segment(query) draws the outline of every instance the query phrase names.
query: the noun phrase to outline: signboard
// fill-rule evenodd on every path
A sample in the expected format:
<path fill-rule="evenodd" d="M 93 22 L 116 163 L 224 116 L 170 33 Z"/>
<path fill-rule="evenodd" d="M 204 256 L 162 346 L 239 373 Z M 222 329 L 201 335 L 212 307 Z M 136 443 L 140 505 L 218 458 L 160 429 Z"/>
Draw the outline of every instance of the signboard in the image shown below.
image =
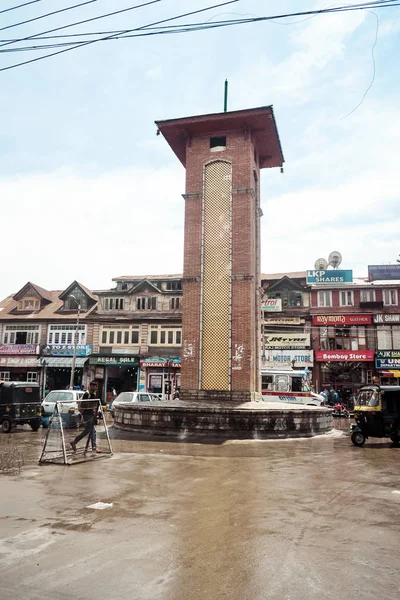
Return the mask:
<path fill-rule="evenodd" d="M 377 369 L 400 369 L 400 350 L 387 350 L 383 351 L 376 351 L 376 359 L 375 363 Z"/>
<path fill-rule="evenodd" d="M 21 357 L 17 356 L 13 357 L 7 356 L 9 357 L 0 357 L 0 368 L 5 366 L 10 367 L 37 367 L 37 357 Z"/>
<path fill-rule="evenodd" d="M 104 367 L 97 367 L 96 366 L 94 375 L 95 379 L 103 379 L 104 377 Z"/>
<path fill-rule="evenodd" d="M 338 326 L 347 325 L 364 325 L 371 324 L 372 320 L 371 315 L 364 315 L 353 315 L 313 315 L 313 325 L 321 326 L 340 325 Z"/>
<path fill-rule="evenodd" d="M 74 345 L 49 345 L 48 348 L 50 348 L 50 354 L 53 356 L 73 356 L 74 350 Z M 92 345 L 76 345 L 76 356 L 88 356 L 92 353 L 93 347 Z"/>
<path fill-rule="evenodd" d="M 171 368 L 181 368 L 181 362 L 180 358 L 175 358 L 167 359 L 160 357 L 149 357 L 140 360 L 140 367 L 155 367 L 168 368 L 168 360 L 169 360 Z"/>
<path fill-rule="evenodd" d="M 315 351 L 315 360 L 319 362 L 368 362 L 374 360 L 374 351 L 370 350 L 353 351 L 351 350 L 342 350 L 330 351 Z"/>
<path fill-rule="evenodd" d="M 281 312 L 282 310 L 282 299 L 265 299 L 267 300 L 263 300 L 263 304 L 262 309 L 265 312 Z"/>
<path fill-rule="evenodd" d="M 35 344 L 0 344 L 0 354 L 25 354 L 23 355 L 32 354 L 39 354 L 39 346 Z"/>
<path fill-rule="evenodd" d="M 267 326 L 272 325 L 300 325 L 302 320 L 298 317 L 271 317 L 273 318 L 268 318 L 264 320 L 264 324 Z"/>
<path fill-rule="evenodd" d="M 395 264 L 391 265 L 368 265 L 368 281 L 387 280 L 400 280 L 400 264 Z"/>
<path fill-rule="evenodd" d="M 293 359 L 295 361 L 294 368 L 301 368 L 312 367 L 314 363 L 313 358 L 313 350 L 267 350 L 265 353 L 265 360 L 262 360 L 261 368 L 278 369 L 283 366 L 291 368 Z"/>
<path fill-rule="evenodd" d="M 89 364 L 95 365 L 114 366 L 138 366 L 139 361 L 137 356 L 89 356 Z"/>
<path fill-rule="evenodd" d="M 389 323 L 400 323 L 400 314 L 396 313 L 398 314 L 377 314 L 373 316 L 373 322 L 378 324 Z"/>
<path fill-rule="evenodd" d="M 310 345 L 310 334 L 300 333 L 289 333 L 285 334 L 277 333 L 271 334 L 264 334 L 264 348 L 301 348 L 306 347 Z"/>
<path fill-rule="evenodd" d="M 353 274 L 352 270 L 308 270 L 306 279 L 307 283 L 351 283 L 353 280 Z"/>

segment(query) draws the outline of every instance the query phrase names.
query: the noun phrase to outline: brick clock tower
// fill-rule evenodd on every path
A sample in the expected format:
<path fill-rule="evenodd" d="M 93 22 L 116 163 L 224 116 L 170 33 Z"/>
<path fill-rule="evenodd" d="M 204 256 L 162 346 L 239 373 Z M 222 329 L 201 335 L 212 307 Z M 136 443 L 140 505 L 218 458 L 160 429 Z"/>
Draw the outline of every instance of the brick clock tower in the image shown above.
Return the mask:
<path fill-rule="evenodd" d="M 157 126 L 186 170 L 184 266 L 183 275 L 183 314 L 181 400 L 218 402 L 225 401 L 242 402 L 260 399 L 261 390 L 260 363 L 261 310 L 260 303 L 260 169 L 283 166 L 283 157 L 272 106 L 155 122 Z"/>

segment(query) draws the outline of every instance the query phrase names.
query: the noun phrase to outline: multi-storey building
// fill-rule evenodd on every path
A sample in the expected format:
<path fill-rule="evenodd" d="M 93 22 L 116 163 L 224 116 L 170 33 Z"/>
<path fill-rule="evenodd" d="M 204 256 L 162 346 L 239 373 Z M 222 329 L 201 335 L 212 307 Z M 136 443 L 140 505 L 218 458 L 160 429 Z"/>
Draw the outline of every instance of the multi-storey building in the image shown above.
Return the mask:
<path fill-rule="evenodd" d="M 76 335 L 77 349 L 75 385 L 82 382 L 84 365 L 93 347 L 94 324 L 88 320 L 88 316 L 96 309 L 97 299 L 87 288 L 75 281 L 65 291 L 50 291 L 29 282 L 16 294 L 7 298 L 0 303 L 0 380 L 23 380 L 33 382 L 39 381 L 53 388 L 64 388 L 69 384 L 74 343 L 74 336 Z M 79 305 L 79 323 L 77 323 Z M 44 381 L 44 372 L 46 372 L 46 381 Z"/>
<path fill-rule="evenodd" d="M 115 278 L 116 285 L 113 289 L 97 291 L 98 303 L 95 313 L 92 317 L 95 323 L 94 346 L 94 353 L 89 360 L 91 376 L 105 386 L 107 390 L 135 389 L 146 390 L 164 394 L 180 387 L 180 357 L 182 322 L 182 282 L 181 275 L 159 275 L 155 276 L 124 276 Z"/>
<path fill-rule="evenodd" d="M 49 291 L 29 282 L 16 294 L 7 298 L 0 303 L 0 380 L 13 380 L 40 381 L 44 389 L 63 389 L 69 387 L 75 339 L 77 344 L 74 385 L 83 385 L 87 387 L 90 381 L 96 380 L 105 399 L 114 387 L 117 392 L 126 389 L 143 389 L 165 394 L 180 387 L 180 362 L 182 303 L 182 284 L 180 275 L 124 277 L 114 279 L 115 287 L 93 293 L 80 283 L 74 281 L 65 291 Z"/>
<path fill-rule="evenodd" d="M 61 389 L 69 385 L 76 332 L 76 366 L 74 384 L 87 386 L 92 379 L 97 381 L 104 399 L 114 387 L 117 392 L 127 389 L 142 389 L 164 394 L 180 387 L 180 372 L 182 308 L 182 275 L 124 276 L 114 278 L 114 288 L 92 292 L 76 280 L 63 291 L 49 291 L 29 282 L 16 294 L 0 302 L 0 380 L 40 381 L 44 388 Z M 351 278 L 350 282 L 307 283 L 307 272 L 299 272 L 262 275 L 263 326 L 260 335 L 262 368 L 292 367 L 309 369 L 316 390 L 333 387 L 342 391 L 344 397 L 351 395 L 362 384 L 375 382 L 400 384 L 400 274 L 400 265 L 369 267 L 369 278 Z"/>
<path fill-rule="evenodd" d="M 306 284 L 306 272 L 294 272 L 266 275 L 262 275 L 262 289 L 263 297 L 262 301 L 263 313 L 262 352 L 262 367 L 267 369 L 284 367 L 307 368 L 311 374 L 314 363 L 314 359 L 311 341 L 310 294 L 309 288 Z"/>

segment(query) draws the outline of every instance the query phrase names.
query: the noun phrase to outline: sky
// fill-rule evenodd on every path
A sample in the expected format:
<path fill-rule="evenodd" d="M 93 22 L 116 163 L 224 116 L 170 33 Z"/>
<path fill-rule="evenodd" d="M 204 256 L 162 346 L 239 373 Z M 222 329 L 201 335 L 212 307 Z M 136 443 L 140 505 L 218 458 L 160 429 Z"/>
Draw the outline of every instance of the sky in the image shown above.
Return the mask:
<path fill-rule="evenodd" d="M 372 11 L 338 13 L 235 26 L 207 31 L 101 42 L 0 73 L 0 179 L 1 225 L 0 298 L 16 292 L 29 280 L 47 289 L 64 289 L 75 279 L 92 289 L 113 288 L 113 276 L 180 273 L 183 265 L 184 170 L 162 136 L 156 136 L 156 120 L 222 111 L 224 79 L 229 79 L 228 111 L 273 104 L 285 159 L 284 174 L 278 169 L 263 169 L 261 178 L 262 232 L 262 272 L 269 273 L 312 269 L 316 259 L 338 249 L 343 257 L 342 268 L 353 269 L 356 276 L 367 275 L 367 265 L 395 263 L 400 251 L 399 169 L 400 121 L 398 58 L 400 50 L 400 6 Z M 129 29 L 218 3 L 214 0 L 162 0 L 152 5 L 58 32 L 64 33 Z M 343 5 L 311 0 L 239 0 L 235 4 L 171 22 L 176 23 L 270 15 Z M 129 0 L 96 0 L 82 7 L 27 24 L 0 30 L 1 41 L 27 36 L 140 3 Z M 50 0 L 44 0 L 0 15 L 0 28 L 53 11 L 56 5 Z M 0 68 L 45 54 L 41 52 L 0 52 Z M 63 0 L 56 8 L 78 5 L 79 0 Z M 1 10 L 23 2 L 3 0 Z M 372 87 L 356 110 L 375 73 Z"/>

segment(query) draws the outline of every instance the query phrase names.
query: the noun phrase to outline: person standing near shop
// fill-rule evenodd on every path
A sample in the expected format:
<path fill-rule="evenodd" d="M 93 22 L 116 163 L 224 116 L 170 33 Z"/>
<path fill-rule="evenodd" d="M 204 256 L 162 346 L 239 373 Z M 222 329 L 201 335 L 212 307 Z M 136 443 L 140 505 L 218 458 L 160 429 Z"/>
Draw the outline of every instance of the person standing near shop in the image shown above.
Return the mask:
<path fill-rule="evenodd" d="M 86 390 L 80 402 L 80 410 L 83 418 L 84 428 L 82 432 L 78 435 L 70 443 L 71 448 L 75 451 L 77 450 L 77 443 L 86 436 L 90 436 L 90 439 L 93 451 L 99 453 L 102 451 L 97 448 L 97 436 L 95 426 L 97 423 L 97 416 L 99 405 L 99 401 L 97 397 L 97 386 L 95 382 L 91 382 L 88 390 Z M 97 402 L 93 402 L 93 400 L 97 400 Z"/>

